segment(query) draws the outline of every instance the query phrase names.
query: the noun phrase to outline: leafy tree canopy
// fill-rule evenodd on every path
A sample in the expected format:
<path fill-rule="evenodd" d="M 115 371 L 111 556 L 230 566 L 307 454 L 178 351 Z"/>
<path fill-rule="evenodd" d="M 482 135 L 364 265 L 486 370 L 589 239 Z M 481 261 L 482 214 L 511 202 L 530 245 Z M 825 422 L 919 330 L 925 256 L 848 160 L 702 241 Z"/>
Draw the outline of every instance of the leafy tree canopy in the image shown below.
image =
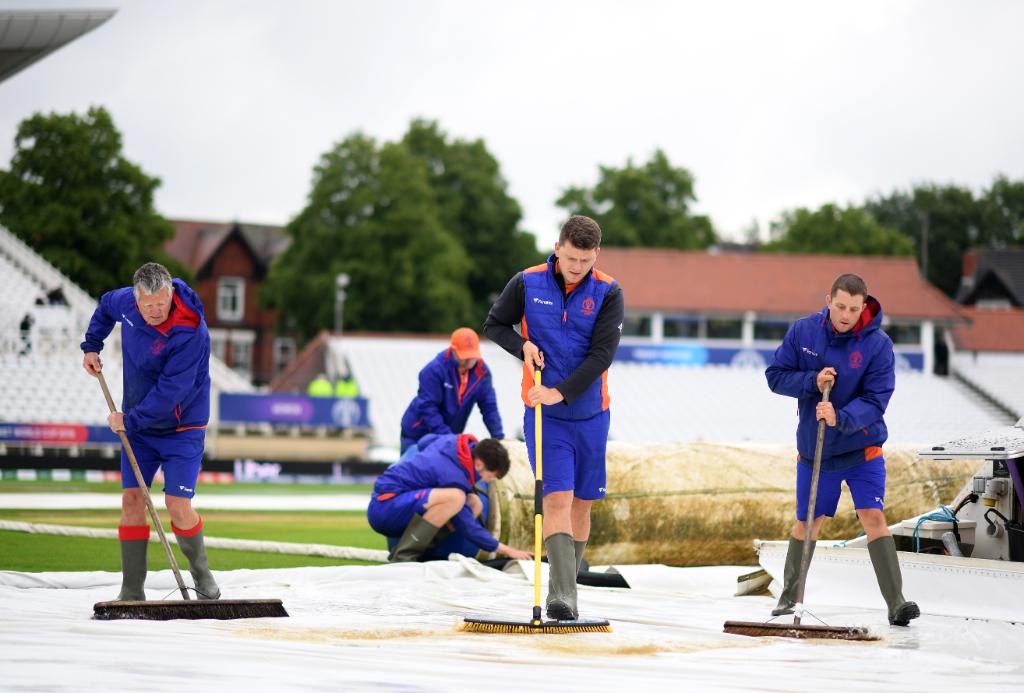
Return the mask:
<path fill-rule="evenodd" d="M 83 116 L 76 114 L 35 114 L 20 123 L 15 138 L 15 147 L 9 170 L 0 170 L 0 222 L 94 297 L 129 283 L 135 269 L 148 260 L 164 263 L 172 273 L 189 280 L 192 273 L 163 251 L 163 243 L 173 236 L 173 227 L 154 210 L 153 195 L 160 183 L 122 155 L 122 139 L 109 114 L 103 107 L 93 107 Z"/>
<path fill-rule="evenodd" d="M 691 214 L 690 205 L 697 200 L 694 191 L 694 178 L 687 169 L 674 167 L 660 148 L 645 165 L 636 166 L 628 159 L 625 168 L 601 166 L 599 180 L 595 187 L 569 187 L 556 203 L 572 214 L 582 214 L 594 218 L 602 228 L 602 245 L 676 248 L 681 249 L 704 249 L 715 243 L 717 236 L 708 216 Z"/>
<path fill-rule="evenodd" d="M 780 221 L 773 223 L 771 230 L 772 240 L 762 246 L 762 250 L 770 252 L 805 253 L 820 253 L 850 255 L 911 255 L 914 250 L 913 244 L 899 232 L 881 225 L 861 209 L 856 207 L 841 208 L 834 204 L 826 204 L 814 211 L 803 208 L 784 213 Z"/>
<path fill-rule="evenodd" d="M 353 134 L 324 154 L 314 170 L 314 180 L 307 207 L 286 227 L 294 242 L 272 267 L 262 297 L 279 310 L 283 324 L 307 339 L 333 324 L 335 276 L 345 272 L 351 277 L 343 312 L 345 329 L 392 331 L 444 332 L 469 321 L 472 300 L 465 282 L 471 265 L 463 246 L 442 226 L 441 215 L 425 161 L 402 143 L 379 143 L 361 134 Z"/>

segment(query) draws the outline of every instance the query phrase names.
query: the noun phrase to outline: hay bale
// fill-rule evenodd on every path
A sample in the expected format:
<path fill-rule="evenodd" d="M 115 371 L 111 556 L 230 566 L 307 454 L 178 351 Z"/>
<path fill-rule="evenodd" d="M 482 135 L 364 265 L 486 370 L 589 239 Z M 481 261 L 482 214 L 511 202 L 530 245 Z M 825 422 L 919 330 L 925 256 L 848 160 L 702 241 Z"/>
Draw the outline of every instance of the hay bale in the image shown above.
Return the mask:
<path fill-rule="evenodd" d="M 705 443 L 637 444 L 609 442 L 607 454 L 607 499 L 594 503 L 587 559 L 593 563 L 662 563 L 681 566 L 728 564 L 756 564 L 753 539 L 786 539 L 795 519 L 795 453 L 792 448 L 735 446 Z M 939 503 L 949 503 L 975 472 L 979 460 L 938 461 L 917 459 L 914 450 L 886 449 L 887 483 L 886 515 L 890 523 L 935 509 Z M 511 471 L 501 483 L 502 504 L 501 541 L 516 547 L 533 546 L 533 478 L 524 443 L 505 441 L 512 461 Z M 862 532 L 846 485 L 835 517 L 825 523 L 822 538 L 851 538 Z"/>

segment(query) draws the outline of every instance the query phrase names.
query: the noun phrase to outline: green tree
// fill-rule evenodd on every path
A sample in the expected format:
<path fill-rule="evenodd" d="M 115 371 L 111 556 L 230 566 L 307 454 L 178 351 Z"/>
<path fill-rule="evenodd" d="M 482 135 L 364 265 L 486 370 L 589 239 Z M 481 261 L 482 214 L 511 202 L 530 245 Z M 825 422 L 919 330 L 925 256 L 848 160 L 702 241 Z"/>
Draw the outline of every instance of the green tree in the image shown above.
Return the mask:
<path fill-rule="evenodd" d="M 161 245 L 173 235 L 173 226 L 154 211 L 153 196 L 161 181 L 144 173 L 141 168 L 122 157 L 122 139 L 108 112 L 102 107 L 91 107 L 85 115 L 35 114 L 20 123 L 15 138 L 15 149 L 9 170 L 0 170 L 0 222 L 93 296 L 128 283 L 135 269 L 146 261 L 164 262 L 175 275 L 190 279 L 192 273 L 164 252 Z"/>
<path fill-rule="evenodd" d="M 471 304 L 465 281 L 470 262 L 460 244 L 443 228 L 425 162 L 399 143 L 378 144 L 371 138 L 355 133 L 324 154 L 314 170 L 313 185 L 306 208 L 286 227 L 294 242 L 272 266 L 263 294 L 264 301 L 279 309 L 283 325 L 307 339 L 333 325 L 335 276 L 345 272 L 351 277 L 344 309 L 344 328 L 387 331 L 445 332 L 467 321 Z"/>
<path fill-rule="evenodd" d="M 899 232 L 883 226 L 859 208 L 850 206 L 842 208 L 830 203 L 814 211 L 802 208 L 784 213 L 780 221 L 773 223 L 771 227 L 772 240 L 762 246 L 762 250 L 769 252 L 800 253 L 821 253 L 851 255 L 911 255 L 914 251 L 914 245 Z"/>
<path fill-rule="evenodd" d="M 497 160 L 490 154 L 482 140 L 467 141 L 459 139 L 452 141 L 436 122 L 417 119 L 412 122 L 402 141 L 409 151 L 424 161 L 429 181 L 434 193 L 441 225 L 458 241 L 470 259 L 470 265 L 466 280 L 473 302 L 473 325 L 481 325 L 492 302 L 492 295 L 500 292 L 508 278 L 520 270 L 541 261 L 543 256 L 537 249 L 535 236 L 518 228 L 522 218 L 521 206 L 509 194 Z"/>
<path fill-rule="evenodd" d="M 1012 181 L 1004 176 L 997 176 L 992 185 L 985 191 L 979 202 L 981 206 L 982 226 L 992 244 L 1021 245 L 1024 241 L 1024 181 Z"/>
<path fill-rule="evenodd" d="M 690 204 L 696 201 L 693 177 L 687 169 L 673 167 L 664 152 L 658 149 L 646 164 L 637 168 L 629 159 L 624 169 L 601 166 L 599 181 L 593 188 L 569 187 L 556 202 L 571 214 L 584 214 L 597 220 L 603 231 L 602 244 L 610 246 L 632 246 L 686 249 L 702 249 L 716 243 L 717 237 L 709 217 L 691 214 Z"/>
<path fill-rule="evenodd" d="M 952 185 L 921 184 L 916 186 L 909 192 L 898 191 L 869 200 L 863 208 L 881 224 L 897 230 L 912 242 L 924 276 L 948 295 L 955 296 L 962 272 L 962 256 L 967 249 L 978 246 L 990 247 L 1004 231 L 995 232 L 993 228 L 985 224 L 983 207 L 969 189 Z"/>

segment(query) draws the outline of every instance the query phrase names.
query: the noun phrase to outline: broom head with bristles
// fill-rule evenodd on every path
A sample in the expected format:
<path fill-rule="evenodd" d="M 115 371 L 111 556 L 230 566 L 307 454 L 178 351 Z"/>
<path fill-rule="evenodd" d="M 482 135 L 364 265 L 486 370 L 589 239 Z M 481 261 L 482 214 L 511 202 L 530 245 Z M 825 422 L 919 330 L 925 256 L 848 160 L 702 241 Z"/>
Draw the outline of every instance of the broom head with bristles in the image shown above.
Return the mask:
<path fill-rule="evenodd" d="M 459 629 L 464 632 L 512 634 L 559 634 L 597 632 L 610 633 L 612 630 L 609 622 L 605 620 L 582 619 L 574 620 L 555 620 L 545 621 L 537 620 L 521 622 L 465 618 Z"/>
<path fill-rule="evenodd" d="M 171 600 L 149 601 L 110 601 L 95 603 L 94 608 L 94 618 L 101 620 L 128 619 L 157 620 L 192 619 L 211 619 L 226 620 L 247 618 L 284 617 L 289 616 L 279 599 L 260 600 Z"/>
<path fill-rule="evenodd" d="M 879 636 L 871 634 L 865 627 L 844 627 L 840 626 L 789 624 L 783 623 L 761 622 L 727 621 L 724 625 L 723 631 L 727 633 L 758 637 L 768 636 L 787 637 L 802 639 L 827 639 L 850 640 L 880 640 Z"/>

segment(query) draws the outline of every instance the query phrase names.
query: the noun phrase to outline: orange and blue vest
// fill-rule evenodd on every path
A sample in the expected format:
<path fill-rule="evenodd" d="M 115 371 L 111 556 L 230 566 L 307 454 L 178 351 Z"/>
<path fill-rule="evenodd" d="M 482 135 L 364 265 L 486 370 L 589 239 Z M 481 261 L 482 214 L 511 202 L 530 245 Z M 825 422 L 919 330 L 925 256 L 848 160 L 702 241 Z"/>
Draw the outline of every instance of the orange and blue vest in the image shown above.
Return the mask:
<path fill-rule="evenodd" d="M 546 263 L 524 270 L 522 274 L 524 286 L 524 313 L 521 326 L 522 337 L 536 344 L 544 356 L 545 367 L 542 371 L 541 382 L 548 387 L 555 387 L 567 378 L 583 363 L 589 352 L 596 321 L 608 292 L 615 284 L 615 279 L 593 268 L 567 295 L 555 277 L 555 256 L 551 254 Z M 544 408 L 544 416 L 564 420 L 586 420 L 610 408 L 606 370 L 582 393 L 570 405 L 564 402 Z M 523 386 L 522 390 L 524 404 L 531 407 L 526 395 L 534 382 L 531 365 L 524 363 Z"/>

